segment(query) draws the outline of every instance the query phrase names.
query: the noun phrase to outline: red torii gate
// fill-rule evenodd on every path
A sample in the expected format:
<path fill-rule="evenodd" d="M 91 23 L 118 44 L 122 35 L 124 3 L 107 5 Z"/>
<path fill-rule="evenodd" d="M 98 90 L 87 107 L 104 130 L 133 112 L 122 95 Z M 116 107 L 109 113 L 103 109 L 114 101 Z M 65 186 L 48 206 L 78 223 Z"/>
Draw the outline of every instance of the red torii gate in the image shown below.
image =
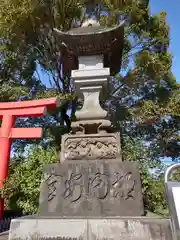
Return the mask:
<path fill-rule="evenodd" d="M 52 110 L 59 106 L 60 102 L 59 102 L 58 98 L 50 98 L 48 99 L 32 100 L 28 101 L 16 102 L 0 102 L 0 118 L 2 118 L 2 122 L 0 130 L 0 188 L 4 187 L 3 186 L 3 182 L 6 178 L 8 173 L 8 164 L 10 153 L 11 147 L 11 143 L 12 139 L 17 139 L 17 138 L 21 139 L 25 138 L 32 139 L 36 139 L 41 138 L 42 134 L 42 128 L 13 128 L 16 117 L 38 117 L 44 115 L 48 110 Z M 1 220 L 4 208 L 4 201 L 1 197 L 0 202 L 0 218 Z"/>

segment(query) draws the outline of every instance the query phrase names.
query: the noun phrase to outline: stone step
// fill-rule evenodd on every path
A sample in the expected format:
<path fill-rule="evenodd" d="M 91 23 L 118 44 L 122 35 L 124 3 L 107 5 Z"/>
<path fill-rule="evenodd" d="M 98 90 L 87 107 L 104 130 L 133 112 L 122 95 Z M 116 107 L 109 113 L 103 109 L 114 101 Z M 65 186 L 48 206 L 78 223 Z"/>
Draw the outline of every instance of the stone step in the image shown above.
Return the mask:
<path fill-rule="evenodd" d="M 134 217 L 100 218 L 63 218 L 59 219 L 57 218 L 30 216 L 12 220 L 10 229 L 9 240 L 22 239 L 47 239 L 55 239 L 62 240 L 60 239 L 75 240 L 141 240 L 172 240 L 172 232 L 170 223 L 169 219 L 152 218 L 144 217 Z"/>

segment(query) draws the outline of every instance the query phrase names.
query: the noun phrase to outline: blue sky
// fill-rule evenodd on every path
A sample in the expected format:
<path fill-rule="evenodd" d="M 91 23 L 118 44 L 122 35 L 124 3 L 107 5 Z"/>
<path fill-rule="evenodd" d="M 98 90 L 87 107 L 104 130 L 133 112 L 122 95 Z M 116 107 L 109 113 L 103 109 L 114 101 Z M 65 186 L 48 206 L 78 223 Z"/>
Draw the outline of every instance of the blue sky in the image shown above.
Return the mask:
<path fill-rule="evenodd" d="M 180 41 L 180 0 L 150 0 L 150 5 L 151 13 L 153 14 L 157 13 L 161 11 L 166 11 L 167 15 L 167 23 L 169 24 L 170 28 L 170 49 L 169 49 L 173 56 L 173 60 L 172 71 L 176 78 L 179 83 L 180 81 L 180 45 L 179 47 Z M 165 163 L 170 164 L 171 162 L 171 160 L 167 158 L 164 161 Z"/>
<path fill-rule="evenodd" d="M 152 15 L 161 11 L 166 11 L 167 13 L 167 21 L 170 27 L 170 39 L 171 37 L 170 52 L 172 53 L 173 57 L 173 62 L 172 71 L 176 78 L 179 83 L 180 81 L 180 0 L 150 0 L 150 6 Z"/>

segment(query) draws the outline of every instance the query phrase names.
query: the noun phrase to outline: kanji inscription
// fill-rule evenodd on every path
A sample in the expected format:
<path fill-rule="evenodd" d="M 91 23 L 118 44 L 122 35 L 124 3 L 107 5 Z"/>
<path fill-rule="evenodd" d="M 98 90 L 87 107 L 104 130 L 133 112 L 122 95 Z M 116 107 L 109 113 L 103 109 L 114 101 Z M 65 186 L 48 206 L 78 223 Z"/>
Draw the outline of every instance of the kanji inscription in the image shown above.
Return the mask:
<path fill-rule="evenodd" d="M 72 200 L 70 201 L 74 202 L 80 199 L 82 194 L 82 188 L 81 183 L 78 183 L 81 178 L 82 178 L 82 174 L 80 173 L 71 173 L 70 177 L 68 178 L 70 179 L 65 180 L 65 189 L 63 195 L 64 199 L 69 198 L 67 197 L 72 197 Z"/>
<path fill-rule="evenodd" d="M 41 191 L 40 211 L 48 214 L 48 209 L 55 214 L 70 215 L 74 216 L 75 215 L 83 216 L 88 214 L 93 215 L 90 213 L 94 211 L 94 215 L 100 215 L 100 213 L 109 216 L 115 215 L 119 212 L 123 212 L 123 216 L 132 215 L 133 217 L 133 210 L 138 216 L 138 212 L 143 212 L 143 207 L 141 190 L 140 179 L 137 166 L 136 164 L 132 163 L 104 160 L 97 160 L 99 161 L 75 162 L 51 165 L 51 166 L 44 170 L 45 177 L 43 183 L 43 191 Z"/>
<path fill-rule="evenodd" d="M 48 201 L 51 201 L 56 195 L 58 180 L 57 177 L 61 177 L 64 184 L 64 190 L 62 196 L 65 199 L 71 198 L 71 202 L 79 201 L 83 194 L 87 193 L 87 197 L 93 196 L 99 199 L 105 199 L 109 194 L 115 198 L 121 198 L 127 200 L 131 198 L 134 198 L 134 194 L 135 180 L 132 179 L 132 173 L 130 172 L 123 174 L 118 172 L 114 172 L 114 176 L 111 176 L 105 173 L 98 172 L 94 174 L 91 174 L 88 180 L 88 191 L 86 191 L 85 186 L 82 185 L 82 182 L 86 179 L 80 180 L 85 177 L 82 173 L 71 173 L 67 179 L 61 175 L 57 175 L 54 173 L 50 175 L 45 180 L 48 186 Z"/>

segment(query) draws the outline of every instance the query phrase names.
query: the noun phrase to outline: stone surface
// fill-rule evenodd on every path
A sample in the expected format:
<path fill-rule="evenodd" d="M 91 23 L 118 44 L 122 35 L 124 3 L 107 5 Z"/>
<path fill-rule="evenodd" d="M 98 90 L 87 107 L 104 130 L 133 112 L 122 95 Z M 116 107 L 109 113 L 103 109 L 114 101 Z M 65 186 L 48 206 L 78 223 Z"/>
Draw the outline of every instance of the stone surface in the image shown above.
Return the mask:
<path fill-rule="evenodd" d="M 124 240 L 159 240 L 159 239 L 163 240 L 168 239 L 168 240 L 172 239 L 172 235 L 170 226 L 169 222 L 165 220 L 149 219 L 100 219 L 96 220 L 92 219 L 94 220 L 89 220 L 89 225 L 88 223 L 89 230 L 89 234 L 90 238 L 88 239 L 96 239 L 103 240 L 101 239 Z"/>
<path fill-rule="evenodd" d="M 97 119 L 95 120 L 90 120 L 92 121 L 87 120 L 81 121 L 72 122 L 71 125 L 71 132 L 72 134 L 81 135 L 85 134 L 100 133 L 98 134 L 107 133 L 111 133 L 112 131 L 112 125 L 110 121 L 109 120 L 101 119 L 97 120 Z M 120 138 L 119 133 L 118 133 L 114 135 L 118 137 L 117 142 L 120 146 Z M 65 139 L 68 136 L 70 135 L 65 135 Z M 108 136 L 107 134 L 106 136 Z M 83 135 L 82 137 L 84 137 Z"/>
<path fill-rule="evenodd" d="M 12 220 L 11 225 L 9 237 L 10 240 L 21 239 L 27 240 L 32 238 L 32 236 L 37 237 L 34 239 L 55 239 L 59 240 L 63 239 L 74 240 L 136 240 L 172 240 L 172 233 L 169 219 L 145 218 L 146 217 L 138 218 L 117 218 L 95 219 L 66 219 L 44 218 L 38 217 L 40 218 L 24 218 L 16 219 Z"/>
<path fill-rule="evenodd" d="M 79 161 L 68 161 L 61 164 L 55 164 L 47 165 L 44 169 L 44 178 L 41 185 L 40 204 L 40 214 L 44 216 L 79 216 L 96 216 L 100 217 L 111 216 L 140 216 L 144 214 L 140 178 L 138 170 L 138 163 L 121 162 L 118 160 L 81 160 Z"/>
<path fill-rule="evenodd" d="M 120 137 L 118 133 L 98 133 L 100 134 L 68 135 L 70 134 L 64 135 L 62 136 L 61 145 L 61 162 L 64 162 L 66 160 L 92 160 L 97 159 L 95 160 L 102 159 L 114 159 L 118 158 L 121 162 L 120 139 Z"/>
<path fill-rule="evenodd" d="M 98 69 L 102 69 L 104 66 L 104 62 L 103 64 L 104 58 L 104 56 L 102 55 L 96 55 L 92 56 L 80 56 L 78 57 L 79 67 L 80 70 L 87 69 L 93 69 L 91 68 Z"/>
<path fill-rule="evenodd" d="M 107 111 L 103 110 L 101 106 L 100 107 L 99 99 L 100 93 L 102 89 L 102 86 L 95 86 L 91 87 L 81 87 L 80 89 L 82 92 L 84 97 L 84 101 L 82 109 L 76 111 L 75 115 L 77 120 L 86 120 L 101 119 L 105 119 L 107 115 Z"/>
<path fill-rule="evenodd" d="M 77 96 L 84 99 L 83 107 L 75 113 L 77 120 L 83 120 L 104 119 L 107 115 L 107 111 L 103 110 L 99 102 L 100 95 L 101 97 L 106 91 L 107 93 L 107 79 L 110 74 L 109 68 L 104 68 L 103 65 L 103 56 L 101 55 L 99 56 L 98 56 L 79 57 L 79 70 L 73 70 L 71 74 L 71 76 L 74 82 L 75 90 Z"/>
<path fill-rule="evenodd" d="M 28 238 L 33 240 L 42 239 L 53 239 L 76 240 L 80 240 L 87 239 L 87 222 L 82 219 L 75 219 L 77 220 L 69 219 L 45 219 L 37 218 L 31 219 L 21 218 L 19 219 L 14 219 L 11 221 L 11 225 L 9 235 L 9 240 L 11 239 L 15 240 L 16 239 L 20 240 L 21 239 L 27 240 Z"/>

